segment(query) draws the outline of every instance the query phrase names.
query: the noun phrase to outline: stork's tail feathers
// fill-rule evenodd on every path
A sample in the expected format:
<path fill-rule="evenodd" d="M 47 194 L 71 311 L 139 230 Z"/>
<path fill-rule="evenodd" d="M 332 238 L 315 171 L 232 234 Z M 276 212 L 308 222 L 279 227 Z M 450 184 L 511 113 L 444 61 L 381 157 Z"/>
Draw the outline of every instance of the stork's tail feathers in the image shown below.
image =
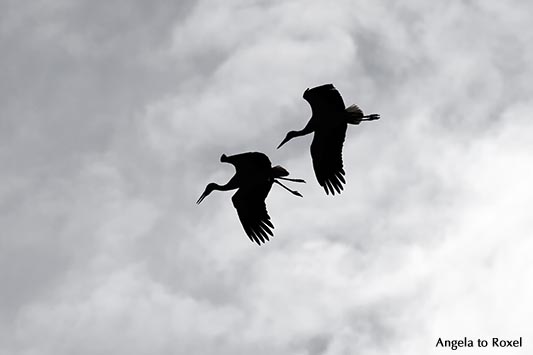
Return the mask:
<path fill-rule="evenodd" d="M 356 105 L 355 104 L 346 108 L 345 111 L 347 115 L 347 122 L 351 124 L 359 124 L 364 115 L 362 110 Z"/>
<path fill-rule="evenodd" d="M 380 118 L 380 114 L 376 114 L 364 115 L 363 111 L 356 105 L 355 104 L 346 108 L 345 111 L 347 115 L 347 121 L 349 124 L 353 124 L 357 125 L 358 124 L 362 121 L 367 121 L 376 120 Z"/>
<path fill-rule="evenodd" d="M 360 117 L 364 116 L 363 115 L 363 111 L 355 104 L 353 104 L 345 109 L 345 111 L 351 115 L 356 115 Z"/>
<path fill-rule="evenodd" d="M 274 178 L 277 178 L 287 176 L 289 175 L 289 172 L 284 168 L 278 165 L 272 168 L 272 173 Z"/>

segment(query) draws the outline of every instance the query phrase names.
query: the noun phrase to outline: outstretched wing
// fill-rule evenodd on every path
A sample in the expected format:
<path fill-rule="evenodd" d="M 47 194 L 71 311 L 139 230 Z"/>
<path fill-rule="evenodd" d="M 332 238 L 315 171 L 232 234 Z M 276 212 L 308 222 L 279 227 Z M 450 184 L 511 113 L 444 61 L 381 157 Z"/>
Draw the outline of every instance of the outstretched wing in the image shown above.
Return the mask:
<path fill-rule="evenodd" d="M 272 186 L 272 182 L 267 180 L 256 184 L 243 186 L 233 195 L 232 200 L 233 204 L 237 211 L 241 223 L 250 240 L 259 244 L 269 240 L 269 235 L 273 236 L 272 230 L 274 227 L 270 220 L 266 207 L 265 200 Z"/>
<path fill-rule="evenodd" d="M 345 104 L 340 94 L 332 84 L 326 84 L 311 89 L 307 89 L 304 93 L 303 98 L 311 105 L 313 117 L 320 119 L 321 118 L 327 118 L 328 115 L 343 112 L 345 109 Z"/>
<path fill-rule="evenodd" d="M 325 130 L 316 130 L 311 145 L 311 153 L 315 174 L 318 181 L 328 195 L 330 193 L 334 195 L 341 192 L 345 183 L 342 155 L 342 150 L 347 128 L 346 124 L 341 124 L 332 126 Z"/>
<path fill-rule="evenodd" d="M 221 158 L 221 162 L 225 162 L 234 165 L 238 173 L 239 172 L 246 173 L 250 171 L 271 169 L 271 162 L 269 158 L 264 153 L 258 152 L 247 152 L 228 156 L 227 157 L 224 153 Z"/>
<path fill-rule="evenodd" d="M 326 194 L 333 194 L 341 192 L 345 183 L 342 156 L 342 150 L 347 128 L 345 105 L 340 94 L 332 84 L 326 84 L 305 91 L 303 96 L 305 100 L 309 102 L 313 112 L 313 119 L 316 123 L 314 137 L 311 146 L 311 152 L 315 174 L 319 183 L 325 190 Z"/>

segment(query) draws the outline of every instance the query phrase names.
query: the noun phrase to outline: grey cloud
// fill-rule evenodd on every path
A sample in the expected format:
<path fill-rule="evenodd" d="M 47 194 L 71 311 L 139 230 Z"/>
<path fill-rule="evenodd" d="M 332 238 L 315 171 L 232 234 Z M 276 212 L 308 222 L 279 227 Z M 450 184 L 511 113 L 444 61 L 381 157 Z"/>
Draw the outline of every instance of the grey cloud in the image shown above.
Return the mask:
<path fill-rule="evenodd" d="M 147 354 L 191 353 L 254 354 L 432 353 L 438 336 L 514 336 L 531 333 L 527 317 L 532 290 L 524 281 L 529 276 L 531 180 L 531 110 L 529 5 L 522 3 L 458 2 L 435 4 L 412 0 L 404 3 L 340 1 L 333 6 L 318 2 L 234 2 L 219 4 L 204 2 L 144 2 L 3 4 L 0 26 L 3 78 L 1 86 L 0 219 L 3 228 L 1 252 L 0 354 Z M 301 96 L 304 88 L 333 81 L 347 102 L 360 104 L 365 111 L 382 113 L 382 121 L 349 129 L 343 156 L 348 176 L 346 191 L 334 199 L 324 196 L 313 175 L 306 137 L 274 150 L 287 131 L 303 127 L 311 111 Z M 274 187 L 267 201 L 276 228 L 273 240 L 259 249 L 247 241 L 230 200 L 231 193 L 215 193 L 197 207 L 194 202 L 208 182 L 229 179 L 233 169 L 218 162 L 219 155 L 262 150 L 294 175 L 307 180 L 302 201 Z"/>

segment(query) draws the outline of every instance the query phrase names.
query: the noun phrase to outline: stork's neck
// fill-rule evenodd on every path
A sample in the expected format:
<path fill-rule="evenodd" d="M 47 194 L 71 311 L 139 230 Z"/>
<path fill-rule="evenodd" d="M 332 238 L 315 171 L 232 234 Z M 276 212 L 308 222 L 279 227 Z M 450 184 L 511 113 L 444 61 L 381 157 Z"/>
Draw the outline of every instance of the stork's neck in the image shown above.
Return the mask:
<path fill-rule="evenodd" d="M 223 191 L 227 191 L 236 189 L 239 187 L 238 180 L 234 175 L 226 184 L 222 185 L 221 185 L 214 183 L 213 184 L 215 190 Z"/>
<path fill-rule="evenodd" d="M 305 127 L 301 130 L 297 131 L 295 131 L 295 136 L 297 137 L 306 135 L 311 133 L 314 131 L 313 124 L 313 116 L 308 122 Z"/>

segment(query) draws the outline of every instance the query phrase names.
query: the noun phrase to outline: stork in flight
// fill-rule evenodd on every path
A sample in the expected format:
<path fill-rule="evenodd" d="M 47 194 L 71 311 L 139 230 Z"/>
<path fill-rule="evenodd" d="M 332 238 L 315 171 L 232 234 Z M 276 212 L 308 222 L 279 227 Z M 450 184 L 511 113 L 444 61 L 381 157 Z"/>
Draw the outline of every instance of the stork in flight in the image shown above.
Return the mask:
<path fill-rule="evenodd" d="M 252 242 L 255 242 L 260 245 L 269 239 L 269 235 L 273 236 L 272 230 L 274 227 L 270 220 L 266 207 L 265 200 L 273 184 L 276 183 L 295 195 L 302 197 L 300 193 L 290 189 L 277 180 L 279 179 L 296 182 L 306 183 L 301 179 L 294 179 L 286 178 L 289 174 L 287 170 L 280 166 L 272 167 L 271 161 L 265 154 L 258 152 L 249 152 L 230 156 L 222 155 L 219 161 L 232 164 L 236 170 L 235 175 L 224 185 L 219 185 L 215 183 L 210 183 L 206 186 L 205 190 L 197 201 L 197 205 L 214 190 L 225 191 L 238 189 L 236 193 L 232 196 L 232 201 L 244 230 Z"/>
<path fill-rule="evenodd" d="M 319 184 L 323 187 L 326 193 L 334 195 L 341 192 L 345 183 L 342 155 L 342 150 L 348 124 L 358 125 L 362 121 L 376 120 L 380 118 L 379 114 L 364 115 L 361 109 L 356 105 L 352 105 L 346 108 L 341 95 L 331 83 L 305 90 L 303 97 L 310 105 L 312 110 L 312 115 L 306 126 L 301 131 L 289 131 L 277 149 L 293 138 L 306 135 L 314 132 L 314 136 L 310 147 L 314 171 Z"/>

